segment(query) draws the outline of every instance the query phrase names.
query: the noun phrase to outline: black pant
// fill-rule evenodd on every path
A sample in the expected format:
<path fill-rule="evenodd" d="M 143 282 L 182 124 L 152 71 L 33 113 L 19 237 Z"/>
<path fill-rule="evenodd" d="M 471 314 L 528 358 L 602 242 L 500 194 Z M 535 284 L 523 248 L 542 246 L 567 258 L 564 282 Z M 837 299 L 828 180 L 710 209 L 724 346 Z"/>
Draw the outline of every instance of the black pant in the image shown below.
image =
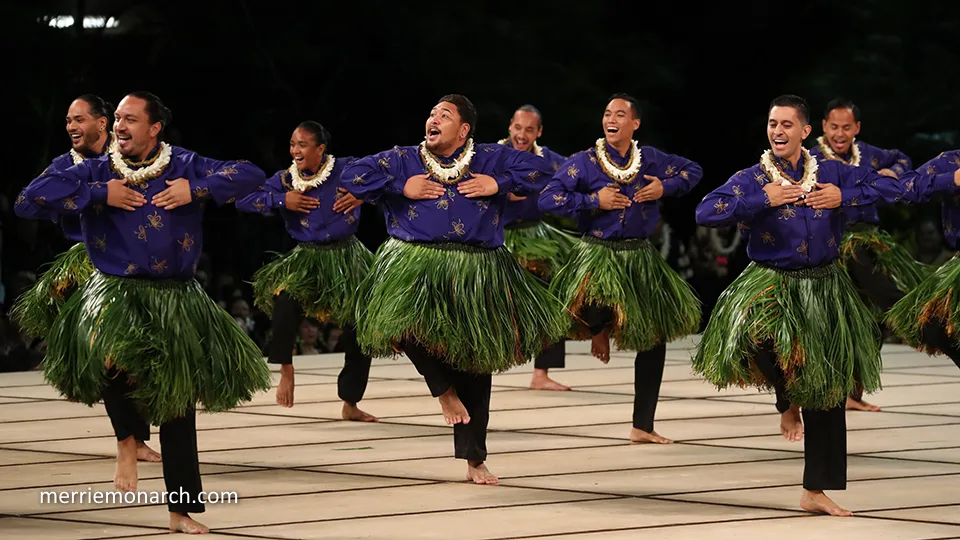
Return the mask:
<path fill-rule="evenodd" d="M 455 458 L 481 462 L 487 458 L 486 435 L 489 418 L 492 378 L 491 374 L 474 374 L 456 370 L 442 358 L 429 352 L 421 343 L 409 341 L 403 345 L 404 352 L 424 378 L 433 397 L 439 397 L 452 387 L 466 409 L 470 419 L 469 424 L 454 424 Z"/>
<path fill-rule="evenodd" d="M 959 369 L 960 367 L 960 349 L 952 338 L 947 333 L 945 323 L 940 320 L 931 320 L 924 325 L 921 338 L 924 343 L 938 349 L 952 359 Z"/>
<path fill-rule="evenodd" d="M 634 364 L 634 396 L 633 427 L 649 433 L 654 432 L 654 419 L 665 365 L 666 343 L 661 343 L 648 350 L 637 352 Z M 610 308 L 591 305 L 583 309 L 582 317 L 588 326 L 592 335 L 597 335 L 605 329 L 611 327 L 613 314 Z"/>
<path fill-rule="evenodd" d="M 168 495 L 168 511 L 184 514 L 205 512 L 205 506 L 199 499 L 202 487 L 199 465 L 196 428 L 195 410 L 191 408 L 184 416 L 171 420 L 160 425 L 160 441 L 163 458 L 162 465 L 165 484 Z M 126 375 L 111 369 L 108 375 L 111 381 L 101 396 L 119 442 L 133 436 L 137 438 L 149 430 L 134 401 L 128 395 L 133 389 L 129 383 Z"/>
<path fill-rule="evenodd" d="M 835 490 L 844 490 L 846 486 L 847 455 L 846 446 L 845 403 L 828 410 L 815 410 L 803 408 L 801 412 L 804 425 L 804 457 L 805 461 L 803 483 L 803 488 L 812 491 Z M 774 386 L 776 392 L 777 410 L 782 413 L 790 407 L 790 402 L 786 395 L 785 375 L 777 363 L 775 352 L 770 344 L 765 344 L 757 352 L 753 359 L 765 378 Z"/>
<path fill-rule="evenodd" d="M 276 364 L 292 364 L 293 349 L 303 315 L 303 310 L 299 303 L 283 291 L 275 298 L 271 324 L 273 337 L 268 349 L 268 362 Z M 356 330 L 354 324 L 343 325 L 340 342 L 345 352 L 345 363 L 338 377 L 338 395 L 343 401 L 354 404 L 362 400 L 367 385 L 371 363 L 371 357 L 363 354 L 357 340 Z"/>
<path fill-rule="evenodd" d="M 555 368 L 559 369 L 565 367 L 565 340 L 562 340 L 546 348 L 535 358 L 534 365 L 535 369 L 548 369 Z"/>

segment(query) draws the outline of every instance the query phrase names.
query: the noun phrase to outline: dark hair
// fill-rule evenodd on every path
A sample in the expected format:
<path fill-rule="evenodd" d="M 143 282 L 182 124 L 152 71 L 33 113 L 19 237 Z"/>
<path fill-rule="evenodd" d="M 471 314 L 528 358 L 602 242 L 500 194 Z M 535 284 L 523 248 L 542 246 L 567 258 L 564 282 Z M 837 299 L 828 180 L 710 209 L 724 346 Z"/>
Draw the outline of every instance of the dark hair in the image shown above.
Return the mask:
<path fill-rule="evenodd" d="M 310 133 L 313 137 L 316 145 L 325 145 L 329 147 L 331 137 L 329 133 L 319 122 L 308 120 L 300 123 L 296 129 L 302 129 Z"/>
<path fill-rule="evenodd" d="M 534 106 L 530 104 L 524 104 L 516 110 L 514 114 L 517 112 L 528 112 L 537 115 L 538 119 L 538 125 L 541 126 L 543 125 L 543 117 L 540 111 Z"/>
<path fill-rule="evenodd" d="M 832 100 L 828 103 L 824 113 L 824 119 L 827 119 L 832 111 L 836 109 L 851 109 L 856 123 L 860 121 L 860 110 L 852 101 L 841 97 L 839 97 Z"/>
<path fill-rule="evenodd" d="M 126 94 L 126 97 L 132 97 L 144 100 L 146 103 L 145 109 L 150 123 L 161 122 L 161 129 L 158 134 L 157 139 L 162 141 L 166 129 L 172 119 L 172 113 L 162 102 L 159 97 L 149 92 L 143 91 L 137 91 Z"/>
<path fill-rule="evenodd" d="M 635 119 L 641 119 L 641 109 L 638 102 L 635 98 L 628 94 L 624 93 L 616 93 L 611 96 L 607 101 L 608 103 L 616 99 L 621 99 L 627 101 L 630 105 L 633 111 Z"/>
<path fill-rule="evenodd" d="M 75 99 L 85 101 L 89 105 L 91 117 L 97 118 L 106 117 L 108 121 L 112 121 L 114 114 L 114 108 L 113 104 L 105 101 L 100 97 L 94 94 L 84 94 Z"/>
<path fill-rule="evenodd" d="M 796 109 L 799 118 L 803 125 L 808 125 L 810 118 L 809 107 L 806 101 L 797 95 L 780 95 L 772 101 L 768 109 L 768 114 L 773 107 L 790 107 Z"/>
<path fill-rule="evenodd" d="M 468 138 L 472 137 L 476 131 L 478 115 L 475 107 L 471 101 L 465 96 L 458 94 L 451 94 L 441 97 L 438 103 L 448 102 L 456 106 L 461 117 L 461 121 L 470 125 L 470 130 L 468 134 Z"/>

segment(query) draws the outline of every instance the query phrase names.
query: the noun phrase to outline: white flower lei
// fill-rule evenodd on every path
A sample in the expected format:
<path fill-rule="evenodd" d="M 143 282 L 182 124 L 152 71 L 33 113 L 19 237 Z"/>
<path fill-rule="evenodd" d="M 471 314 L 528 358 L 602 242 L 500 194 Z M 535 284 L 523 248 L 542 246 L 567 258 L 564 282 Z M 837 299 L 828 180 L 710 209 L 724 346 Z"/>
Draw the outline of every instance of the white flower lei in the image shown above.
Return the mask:
<path fill-rule="evenodd" d="M 136 183 L 145 181 L 153 178 L 159 175 L 170 162 L 172 153 L 172 147 L 165 142 L 161 142 L 161 147 L 159 157 L 151 164 L 143 168 L 134 170 L 126 164 L 120 152 L 118 144 L 112 144 L 110 150 L 111 164 L 117 173 L 127 180 Z"/>
<path fill-rule="evenodd" d="M 803 175 L 799 183 L 804 192 L 809 193 L 813 188 L 817 182 L 817 175 L 818 165 L 816 159 L 809 152 L 806 148 L 801 147 L 801 151 L 805 160 Z M 772 150 L 767 149 L 762 155 L 760 162 L 763 169 L 767 176 L 773 181 L 780 178 L 780 185 L 784 186 L 796 183 L 781 173 L 774 162 Z"/>
<path fill-rule="evenodd" d="M 821 136 L 817 138 L 818 145 L 825 158 L 829 160 L 837 160 L 852 166 L 856 167 L 860 165 L 861 156 L 855 137 L 851 144 L 851 158 L 850 162 L 847 162 L 837 154 L 829 144 L 830 143 L 824 141 L 824 137 Z"/>
<path fill-rule="evenodd" d="M 531 152 L 538 156 L 543 157 L 543 151 L 541 147 L 534 141 L 532 144 Z M 510 138 L 498 140 L 498 144 L 505 145 L 510 143 Z"/>
<path fill-rule="evenodd" d="M 631 140 L 631 158 L 626 168 L 622 168 L 612 162 L 606 150 L 604 137 L 596 141 L 595 147 L 596 153 L 602 169 L 607 176 L 621 183 L 629 183 L 635 178 L 641 167 L 642 163 L 641 151 L 635 140 Z"/>
<path fill-rule="evenodd" d="M 419 147 L 419 152 L 424 164 L 433 177 L 443 182 L 448 182 L 459 180 L 464 174 L 466 169 L 471 162 L 475 154 L 473 139 L 469 139 L 461 156 L 454 161 L 451 165 L 446 166 L 439 162 L 433 154 L 425 148 L 425 142 L 421 143 Z"/>
<path fill-rule="evenodd" d="M 302 177 L 295 160 L 288 169 L 288 173 L 291 175 L 292 179 L 291 183 L 294 189 L 301 192 L 304 192 L 323 184 L 333 171 L 335 160 L 334 156 L 330 155 L 326 155 L 324 164 L 314 176 L 308 179 Z"/>
<path fill-rule="evenodd" d="M 75 166 L 86 160 L 84 156 L 75 151 L 72 147 L 69 152 Z M 110 140 L 110 144 L 107 152 L 112 152 L 117 144 L 115 136 L 112 136 L 112 131 L 108 136 L 108 140 Z"/>

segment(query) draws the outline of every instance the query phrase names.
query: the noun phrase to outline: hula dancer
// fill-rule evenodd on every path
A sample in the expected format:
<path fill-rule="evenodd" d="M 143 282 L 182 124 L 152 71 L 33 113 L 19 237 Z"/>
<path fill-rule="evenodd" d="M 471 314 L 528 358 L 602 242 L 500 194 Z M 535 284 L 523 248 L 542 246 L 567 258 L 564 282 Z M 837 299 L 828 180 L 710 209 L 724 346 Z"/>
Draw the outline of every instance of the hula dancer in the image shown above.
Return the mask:
<path fill-rule="evenodd" d="M 509 193 L 504 215 L 504 244 L 517 258 L 523 266 L 548 283 L 550 278 L 563 264 L 576 239 L 569 234 L 550 225 L 543 220 L 544 214 L 539 208 L 537 198 L 517 195 Z M 541 112 L 532 105 L 524 105 L 516 110 L 509 126 L 509 138 L 500 140 L 499 144 L 507 145 L 517 150 L 531 152 L 543 158 L 544 169 L 540 172 L 548 177 L 554 174 L 566 158 L 535 142 L 543 133 Z M 563 368 L 565 364 L 565 342 L 561 340 L 543 351 L 534 361 L 534 372 L 530 385 L 530 389 L 562 391 L 571 389 L 549 378 L 549 368 Z"/>
<path fill-rule="evenodd" d="M 354 158 L 336 157 L 327 152 L 331 136 L 318 122 L 306 121 L 297 126 L 290 139 L 291 166 L 272 176 L 260 190 L 237 202 L 240 211 L 268 214 L 279 211 L 288 232 L 299 244 L 296 248 L 260 269 L 254 276 L 255 305 L 272 317 L 272 337 L 267 361 L 281 365 L 281 378 L 276 399 L 281 406 L 292 407 L 294 400 L 294 369 L 292 355 L 299 326 L 304 316 L 339 324 L 343 332 L 340 338 L 345 350 L 345 363 L 338 379 L 338 396 L 344 401 L 342 416 L 345 420 L 376 421 L 375 417 L 359 409 L 356 404 L 362 399 L 368 380 L 371 358 L 359 349 L 354 323 L 355 295 L 360 282 L 368 272 L 373 256 L 356 238 L 362 203 L 342 188 L 341 173 Z"/>
<path fill-rule="evenodd" d="M 228 410 L 270 388 L 269 372 L 257 347 L 225 311 L 217 306 L 193 278 L 202 245 L 203 207 L 209 198 L 224 205 L 257 189 L 265 180 L 263 172 L 248 162 L 211 160 L 161 141 L 170 114 L 157 97 L 144 91 L 128 94 L 119 104 L 113 129 L 118 142 L 106 156 L 50 173 L 31 183 L 19 197 L 64 215 L 79 215 L 83 222 L 83 234 L 95 272 L 64 305 L 50 332 L 44 377 L 71 401 L 92 405 L 103 399 L 119 444 L 114 485 L 122 491 L 136 491 L 137 475 L 135 433 L 144 420 L 159 426 L 171 530 L 194 533 L 209 531 L 188 515 L 204 511 L 197 449 L 195 407 L 198 402 L 209 412 Z"/>
<path fill-rule="evenodd" d="M 503 245 L 503 214 L 509 192 L 530 195 L 540 192 L 548 178 L 540 174 L 543 159 L 529 152 L 522 152 L 496 144 L 475 144 L 472 139 L 478 116 L 473 104 L 463 95 L 446 95 L 433 108 L 426 122 L 426 140 L 417 146 L 398 147 L 356 161 L 343 172 L 345 188 L 358 198 L 382 206 L 391 238 L 378 250 L 375 262 L 359 293 L 357 320 L 359 341 L 369 355 L 387 356 L 402 350 L 423 376 L 433 396 L 438 398 L 447 424 L 454 424 L 455 457 L 467 460 L 467 479 L 478 484 L 498 484 L 498 479 L 486 468 L 486 438 L 491 392 L 491 374 L 526 363 L 546 346 L 559 340 L 568 324 L 559 304 L 537 278 L 523 268 Z"/>
<path fill-rule="evenodd" d="M 69 250 L 58 256 L 33 287 L 24 294 L 11 309 L 11 315 L 18 325 L 33 336 L 46 338 L 59 312 L 70 296 L 95 272 L 84 245 L 80 219 L 78 215 L 59 215 L 48 208 L 21 197 L 16 208 L 16 214 L 33 219 L 50 219 L 59 223 L 65 237 L 75 243 Z M 105 154 L 113 141 L 109 127 L 113 117 L 113 105 L 92 94 L 84 94 L 73 101 L 68 109 L 66 119 L 66 130 L 71 139 L 72 147 L 70 151 L 55 158 L 50 165 L 39 177 L 47 175 L 54 171 L 63 171 L 87 159 L 95 159 Z M 144 444 L 150 439 L 149 425 L 142 421 L 134 431 L 137 448 L 137 459 L 141 461 L 161 462 L 161 455 Z"/>
<path fill-rule="evenodd" d="M 609 361 L 611 332 L 618 349 L 636 351 L 635 365 L 633 426 L 629 437 L 632 442 L 671 443 L 654 431 L 654 420 L 665 361 L 667 342 L 697 331 L 701 317 L 699 302 L 690 286 L 670 267 L 650 240 L 660 216 L 657 200 L 664 196 L 673 197 L 687 193 L 699 182 L 703 171 L 696 162 L 646 146 L 639 147 L 632 137 L 641 124 L 639 107 L 635 99 L 625 94 L 616 94 L 608 101 L 602 120 L 605 137 L 597 140 L 594 147 L 576 154 L 563 164 L 538 199 L 541 210 L 576 218 L 583 237 L 574 247 L 567 263 L 553 278 L 551 289 L 572 313 L 586 321 L 588 328 L 576 324 L 576 339 L 592 338 L 592 354 L 605 363 Z"/>
<path fill-rule="evenodd" d="M 763 153 L 759 164 L 734 174 L 727 182 L 706 196 L 696 209 L 697 224 L 710 227 L 723 227 L 736 223 L 747 238 L 750 265 L 722 294 L 705 330 L 694 359 L 694 369 L 720 388 L 730 385 L 774 387 L 777 393 L 777 409 L 782 413 L 781 430 L 789 441 L 801 430 L 800 407 L 807 432 L 804 440 L 805 462 L 801 508 L 833 515 L 852 515 L 825 495 L 822 491 L 846 489 L 845 399 L 858 382 L 869 392 L 879 388 L 881 364 L 877 325 L 838 260 L 844 222 L 838 209 L 899 198 L 904 192 L 897 181 L 862 168 L 849 167 L 836 161 L 819 162 L 801 144 L 811 131 L 808 108 L 804 99 L 789 95 L 776 98 L 769 107 L 767 133 L 771 148 Z"/>
<path fill-rule="evenodd" d="M 905 248 L 897 244 L 889 234 L 879 228 L 880 219 L 875 204 L 843 209 L 842 214 L 848 224 L 840 247 L 841 261 L 861 295 L 879 314 L 886 313 L 900 299 L 918 285 L 933 270 L 915 260 Z M 836 99 L 827 104 L 822 125 L 824 135 L 817 138 L 817 143 L 809 152 L 820 161 L 834 160 L 856 167 L 865 167 L 887 177 L 900 179 L 912 168 L 910 159 L 898 150 L 884 150 L 855 139 L 861 130 L 860 109 L 850 100 Z M 878 407 L 862 400 L 862 388 L 857 387 L 845 403 L 848 410 L 879 411 Z"/>
<path fill-rule="evenodd" d="M 935 271 L 894 306 L 887 316 L 887 322 L 895 332 L 909 344 L 932 355 L 943 353 L 947 355 L 960 367 L 960 290 L 960 253 L 958 253 Z M 919 167 L 914 175 L 916 195 L 921 203 L 937 198 L 942 201 L 941 218 L 945 238 L 952 248 L 960 252 L 960 149 L 943 153 Z"/>

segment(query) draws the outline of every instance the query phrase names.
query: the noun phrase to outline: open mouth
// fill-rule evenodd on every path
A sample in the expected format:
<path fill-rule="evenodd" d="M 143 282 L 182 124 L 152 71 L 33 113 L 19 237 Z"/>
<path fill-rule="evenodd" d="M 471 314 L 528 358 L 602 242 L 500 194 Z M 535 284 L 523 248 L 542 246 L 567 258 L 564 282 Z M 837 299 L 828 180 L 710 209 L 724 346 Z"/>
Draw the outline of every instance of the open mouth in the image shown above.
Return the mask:
<path fill-rule="evenodd" d="M 70 133 L 70 137 L 73 142 L 73 143 L 77 143 L 81 141 L 82 139 L 82 133 L 77 132 L 79 133 Z"/>
<path fill-rule="evenodd" d="M 294 161 L 298 164 L 302 164 L 304 160 L 305 159 L 301 156 L 296 156 L 298 157 L 294 157 Z"/>
<path fill-rule="evenodd" d="M 784 149 L 787 145 L 787 141 L 785 140 L 779 139 L 775 139 L 773 142 L 774 147 L 778 149 Z"/>
<path fill-rule="evenodd" d="M 606 133 L 609 134 L 615 134 L 619 132 L 619 128 L 615 126 L 608 126 L 606 129 Z"/>
<path fill-rule="evenodd" d="M 427 130 L 427 135 L 429 138 L 433 138 L 438 137 L 441 133 L 441 131 L 436 127 L 432 127 Z"/>

